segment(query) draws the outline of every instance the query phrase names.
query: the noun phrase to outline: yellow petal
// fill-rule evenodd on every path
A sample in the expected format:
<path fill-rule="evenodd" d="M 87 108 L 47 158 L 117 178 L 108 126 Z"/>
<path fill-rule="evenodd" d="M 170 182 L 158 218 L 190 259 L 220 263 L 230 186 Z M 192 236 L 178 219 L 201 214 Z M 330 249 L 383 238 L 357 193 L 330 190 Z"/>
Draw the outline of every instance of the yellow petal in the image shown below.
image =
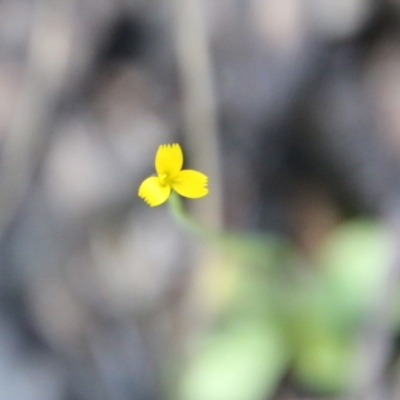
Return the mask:
<path fill-rule="evenodd" d="M 139 192 L 138 193 L 139 197 L 143 198 L 146 203 L 152 207 L 157 206 L 165 202 L 168 198 L 171 190 L 169 186 L 162 186 L 158 178 L 156 177 L 149 177 L 143 181 L 139 188 Z"/>
<path fill-rule="evenodd" d="M 164 145 L 160 145 L 156 154 L 155 162 L 155 166 L 158 176 L 166 175 L 170 178 L 175 177 L 182 168 L 183 162 L 183 156 L 181 148 L 179 144 L 166 144 Z"/>
<path fill-rule="evenodd" d="M 192 170 L 183 170 L 176 176 L 172 182 L 172 186 L 175 191 L 179 194 L 185 197 L 192 198 L 199 198 L 204 196 L 208 194 L 207 181 L 208 183 L 208 177 L 202 173 L 198 171 Z"/>

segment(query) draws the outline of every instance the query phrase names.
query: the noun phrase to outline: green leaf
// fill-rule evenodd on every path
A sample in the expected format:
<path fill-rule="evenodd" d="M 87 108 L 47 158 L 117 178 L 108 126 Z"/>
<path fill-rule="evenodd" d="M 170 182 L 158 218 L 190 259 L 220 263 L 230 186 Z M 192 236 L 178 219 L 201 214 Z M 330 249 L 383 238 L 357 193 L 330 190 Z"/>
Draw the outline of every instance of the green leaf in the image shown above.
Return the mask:
<path fill-rule="evenodd" d="M 214 336 L 203 351 L 198 354 L 192 361 L 182 379 L 182 400 L 262 400 L 269 396 L 274 390 L 280 379 L 287 362 L 288 355 L 285 346 L 280 337 L 279 333 L 272 327 L 258 321 L 249 320 L 234 324 Z"/>
<path fill-rule="evenodd" d="M 344 390 L 349 387 L 351 377 L 352 369 L 354 365 L 353 359 L 354 355 L 354 349 L 349 342 L 341 339 L 335 336 L 323 335 L 318 336 L 313 335 L 308 342 L 303 345 L 299 350 L 294 363 L 294 374 L 298 381 L 308 388 L 321 393 L 337 393 Z"/>
<path fill-rule="evenodd" d="M 367 312 L 375 303 L 384 283 L 386 266 L 390 261 L 391 251 L 387 233 L 381 225 L 368 220 L 355 220 L 341 226 L 333 235 L 321 252 L 320 263 L 327 279 L 328 288 L 336 293 L 337 306 L 354 314 L 361 314 Z"/>

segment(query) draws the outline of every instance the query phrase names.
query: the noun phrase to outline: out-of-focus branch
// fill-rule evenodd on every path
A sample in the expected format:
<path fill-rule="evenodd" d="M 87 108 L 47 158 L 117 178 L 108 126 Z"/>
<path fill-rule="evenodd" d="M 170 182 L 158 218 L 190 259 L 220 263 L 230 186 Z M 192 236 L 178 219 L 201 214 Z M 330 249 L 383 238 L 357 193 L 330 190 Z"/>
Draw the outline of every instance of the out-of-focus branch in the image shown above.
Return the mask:
<path fill-rule="evenodd" d="M 217 111 L 213 80 L 212 64 L 202 0 L 170 0 L 173 6 L 175 38 L 178 66 L 180 75 L 183 101 L 183 114 L 185 139 L 189 153 L 194 165 L 208 173 L 210 177 L 210 192 L 205 200 L 194 205 L 199 208 L 193 210 L 202 221 L 214 227 L 220 226 L 222 222 L 222 187 L 219 157 L 217 131 Z"/>
<path fill-rule="evenodd" d="M 14 114 L 7 130 L 5 139 L 2 145 L 0 163 L 0 237 L 2 236 L 15 215 L 28 188 L 34 171 L 40 159 L 45 146 L 45 142 L 57 97 L 65 75 L 66 68 L 68 63 L 73 33 L 73 13 L 75 6 L 75 1 L 36 0 L 33 5 L 33 11 L 31 31 L 29 39 L 27 59 L 21 89 Z"/>

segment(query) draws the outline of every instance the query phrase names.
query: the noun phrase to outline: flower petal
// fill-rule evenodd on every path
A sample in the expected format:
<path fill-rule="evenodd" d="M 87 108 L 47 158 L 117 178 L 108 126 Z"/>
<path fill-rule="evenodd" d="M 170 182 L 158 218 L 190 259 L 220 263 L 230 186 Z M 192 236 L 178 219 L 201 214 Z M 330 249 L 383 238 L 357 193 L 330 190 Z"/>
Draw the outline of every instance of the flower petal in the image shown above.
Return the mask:
<path fill-rule="evenodd" d="M 183 162 L 183 154 L 180 145 L 175 143 L 176 144 L 170 144 L 160 145 L 156 154 L 155 161 L 155 166 L 158 176 L 166 175 L 170 178 L 175 177 L 182 168 Z"/>
<path fill-rule="evenodd" d="M 185 197 L 192 198 L 199 198 L 204 196 L 208 194 L 207 181 L 208 183 L 208 177 L 202 173 L 198 171 L 192 170 L 181 170 L 172 182 L 172 186 L 175 191 L 179 194 Z"/>
<path fill-rule="evenodd" d="M 139 197 L 143 198 L 146 203 L 152 207 L 157 206 L 165 202 L 168 198 L 171 190 L 169 186 L 162 186 L 159 181 L 158 177 L 149 177 L 143 181 L 139 188 L 139 192 L 138 193 Z"/>

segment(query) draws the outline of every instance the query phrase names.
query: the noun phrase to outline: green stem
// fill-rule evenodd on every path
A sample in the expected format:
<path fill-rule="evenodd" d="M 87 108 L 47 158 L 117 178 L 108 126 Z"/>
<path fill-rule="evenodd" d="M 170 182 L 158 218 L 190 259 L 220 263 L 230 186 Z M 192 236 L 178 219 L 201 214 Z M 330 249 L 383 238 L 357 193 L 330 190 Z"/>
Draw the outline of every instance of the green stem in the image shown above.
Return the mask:
<path fill-rule="evenodd" d="M 222 230 L 214 230 L 206 227 L 191 217 L 191 216 L 184 208 L 181 200 L 178 194 L 172 192 L 168 202 L 171 213 L 177 223 L 185 230 L 231 255 L 247 260 L 259 261 L 264 260 L 279 259 L 288 254 L 288 243 L 275 235 L 259 233 L 251 233 L 229 232 Z"/>
<path fill-rule="evenodd" d="M 173 191 L 170 196 L 168 201 L 171 213 L 176 221 L 182 228 L 195 235 L 201 237 L 205 239 L 211 237 L 215 239 L 216 236 L 218 236 L 218 233 L 204 226 L 194 219 L 191 216 L 184 208 L 181 200 L 178 194 Z"/>

